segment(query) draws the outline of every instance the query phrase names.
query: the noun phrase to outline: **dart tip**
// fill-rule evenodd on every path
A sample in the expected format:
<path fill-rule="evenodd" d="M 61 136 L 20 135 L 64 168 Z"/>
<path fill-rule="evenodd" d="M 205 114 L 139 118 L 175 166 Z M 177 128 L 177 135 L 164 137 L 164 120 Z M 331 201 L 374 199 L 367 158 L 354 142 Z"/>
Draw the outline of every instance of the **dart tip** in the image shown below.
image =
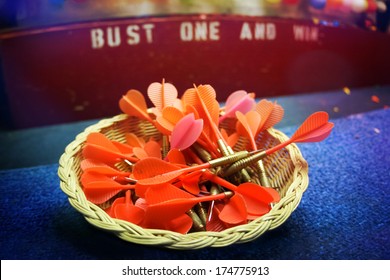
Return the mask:
<path fill-rule="evenodd" d="M 231 198 L 234 194 L 235 193 L 231 191 L 228 191 L 224 192 L 225 197 L 227 198 Z"/>
<path fill-rule="evenodd" d="M 137 183 L 138 181 L 138 180 L 133 178 L 127 177 L 125 177 L 125 180 L 130 183 Z"/>

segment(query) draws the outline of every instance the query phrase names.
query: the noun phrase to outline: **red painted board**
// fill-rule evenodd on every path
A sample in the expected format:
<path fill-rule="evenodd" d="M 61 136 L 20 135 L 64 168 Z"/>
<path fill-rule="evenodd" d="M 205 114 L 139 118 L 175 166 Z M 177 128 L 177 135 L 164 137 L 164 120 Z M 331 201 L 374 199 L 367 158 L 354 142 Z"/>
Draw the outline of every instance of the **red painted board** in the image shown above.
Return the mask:
<path fill-rule="evenodd" d="M 256 93 L 257 98 L 336 89 L 346 86 L 354 87 L 390 84 L 390 35 L 351 27 L 332 27 L 315 24 L 311 21 L 261 17 L 222 15 L 189 15 L 183 16 L 132 18 L 90 22 L 11 32 L 0 34 L 4 89 L 8 112 L 8 122 L 11 127 L 22 128 L 107 117 L 120 113 L 118 105 L 119 98 L 129 89 L 134 88 L 144 93 L 151 82 L 165 80 L 174 84 L 181 93 L 194 84 L 211 84 L 217 90 L 218 100 L 224 101 L 231 92 L 241 89 Z"/>

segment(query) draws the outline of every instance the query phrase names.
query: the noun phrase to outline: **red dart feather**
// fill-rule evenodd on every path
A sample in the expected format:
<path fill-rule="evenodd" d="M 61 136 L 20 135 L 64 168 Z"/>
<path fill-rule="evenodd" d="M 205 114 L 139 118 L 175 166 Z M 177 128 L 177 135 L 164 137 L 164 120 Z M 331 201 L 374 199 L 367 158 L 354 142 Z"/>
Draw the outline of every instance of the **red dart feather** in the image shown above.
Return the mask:
<path fill-rule="evenodd" d="M 143 94 L 140 92 L 136 90 L 132 89 L 127 92 L 126 95 L 122 96 L 122 97 L 119 102 L 119 106 L 122 111 L 123 112 L 130 116 L 133 116 L 138 117 L 144 120 L 146 120 L 152 123 L 154 123 L 154 122 L 151 118 L 147 112 L 147 106 L 146 101 Z"/>
<path fill-rule="evenodd" d="M 149 85 L 148 89 L 147 90 L 147 94 L 149 98 L 158 110 L 161 111 L 167 106 L 172 106 L 175 101 L 178 95 L 177 88 L 176 90 L 175 86 L 169 83 L 165 83 L 165 80 L 163 80 L 162 83 L 155 82 Z"/>
<path fill-rule="evenodd" d="M 170 143 L 173 149 L 178 148 L 176 149 L 182 150 L 187 148 L 196 142 L 202 131 L 203 127 L 203 119 L 197 119 L 196 121 L 193 114 L 189 114 L 182 118 L 175 126 L 172 132 Z"/>

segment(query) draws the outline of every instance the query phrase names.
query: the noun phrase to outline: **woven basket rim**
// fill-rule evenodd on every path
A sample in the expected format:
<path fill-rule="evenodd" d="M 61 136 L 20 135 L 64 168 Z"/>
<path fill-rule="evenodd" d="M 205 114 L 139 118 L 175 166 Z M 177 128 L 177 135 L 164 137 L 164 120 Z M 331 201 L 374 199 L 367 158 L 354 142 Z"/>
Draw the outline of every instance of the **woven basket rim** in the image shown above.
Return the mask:
<path fill-rule="evenodd" d="M 60 179 L 60 188 L 67 196 L 70 204 L 79 212 L 80 212 L 89 223 L 96 227 L 113 233 L 123 240 L 139 244 L 159 246 L 174 249 L 198 249 L 206 247 L 221 247 L 230 245 L 234 243 L 242 243 L 251 241 L 259 237 L 266 232 L 276 228 L 283 224 L 300 203 L 303 194 L 308 186 L 308 166 L 299 149 L 295 144 L 290 144 L 286 148 L 294 162 L 295 169 L 293 183 L 289 187 L 284 197 L 266 214 L 246 224 L 233 227 L 220 232 L 194 232 L 183 234 L 166 230 L 152 229 L 145 229 L 139 226 L 123 220 L 112 218 L 101 208 L 87 200 L 84 194 L 77 175 L 73 168 L 74 157 L 80 150 L 82 145 L 85 141 L 88 134 L 92 132 L 98 132 L 128 118 L 127 114 L 120 114 L 109 118 L 103 119 L 89 126 L 82 132 L 78 134 L 72 142 L 67 145 L 64 152 L 59 159 L 58 175 Z M 272 136 L 281 139 L 288 139 L 288 137 L 282 132 L 271 127 L 268 131 Z"/>

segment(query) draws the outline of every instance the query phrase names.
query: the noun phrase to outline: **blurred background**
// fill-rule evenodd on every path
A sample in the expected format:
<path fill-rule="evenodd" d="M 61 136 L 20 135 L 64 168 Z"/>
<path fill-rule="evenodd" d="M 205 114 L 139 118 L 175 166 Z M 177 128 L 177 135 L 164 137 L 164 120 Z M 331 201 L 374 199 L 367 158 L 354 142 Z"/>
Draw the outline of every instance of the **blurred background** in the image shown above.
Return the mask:
<path fill-rule="evenodd" d="M 223 102 L 231 92 L 240 89 L 255 93 L 257 98 L 266 98 L 278 101 L 285 109 L 285 118 L 279 127 L 298 124 L 314 111 L 325 110 L 334 118 L 375 110 L 388 108 L 390 88 L 390 2 L 386 0 L 230 0 L 223 1 L 167 0 L 142 1 L 79 0 L 0 0 L 0 156 L 0 168 L 7 169 L 56 163 L 67 145 L 76 135 L 99 119 L 119 114 L 118 100 L 127 90 L 134 88 L 144 92 L 150 83 L 164 79 L 172 83 L 182 92 L 193 84 L 210 84 L 216 89 L 219 101 Z"/>
<path fill-rule="evenodd" d="M 329 20 L 328 24 L 340 25 L 338 24 L 357 25 L 363 27 L 388 32 L 388 1 L 384 0 L 247 0 L 243 1 L 237 0 L 205 0 L 201 1 L 191 0 L 70 0 L 2 0 L 0 4 L 1 24 L 2 29 L 13 28 L 24 28 L 48 26 L 70 23 L 101 20 L 106 19 L 136 17 L 162 16 L 180 14 L 185 15 L 201 13 L 208 14 L 237 14 L 255 16 L 270 16 L 299 19 L 306 19 Z M 361 21 L 361 18 L 366 18 L 367 22 Z"/>

